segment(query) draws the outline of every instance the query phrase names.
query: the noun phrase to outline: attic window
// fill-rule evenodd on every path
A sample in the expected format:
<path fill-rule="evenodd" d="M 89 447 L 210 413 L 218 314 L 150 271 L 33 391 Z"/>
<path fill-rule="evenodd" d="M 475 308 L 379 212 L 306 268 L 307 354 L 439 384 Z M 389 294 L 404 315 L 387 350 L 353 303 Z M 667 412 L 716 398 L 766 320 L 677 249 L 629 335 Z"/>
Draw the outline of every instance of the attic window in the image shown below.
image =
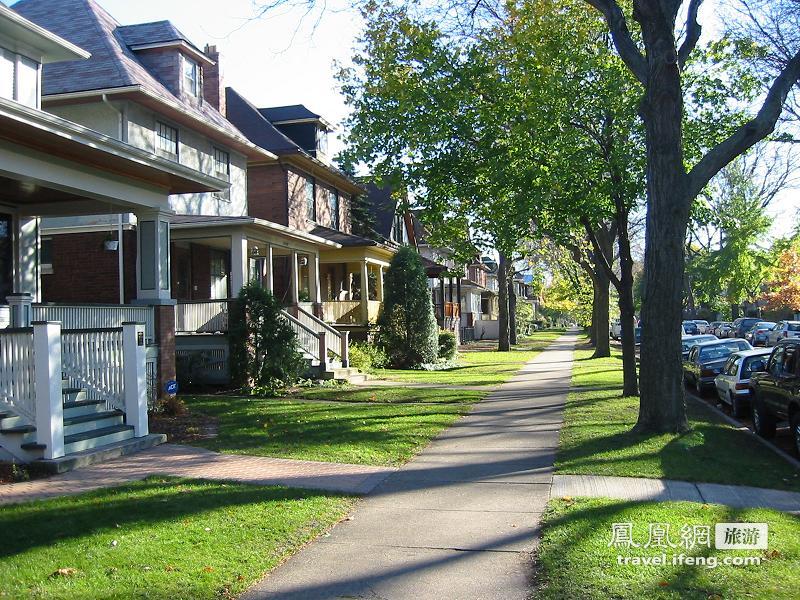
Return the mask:
<path fill-rule="evenodd" d="M 183 88 L 185 92 L 194 97 L 200 97 L 200 66 L 192 60 L 184 56 L 183 59 Z"/>

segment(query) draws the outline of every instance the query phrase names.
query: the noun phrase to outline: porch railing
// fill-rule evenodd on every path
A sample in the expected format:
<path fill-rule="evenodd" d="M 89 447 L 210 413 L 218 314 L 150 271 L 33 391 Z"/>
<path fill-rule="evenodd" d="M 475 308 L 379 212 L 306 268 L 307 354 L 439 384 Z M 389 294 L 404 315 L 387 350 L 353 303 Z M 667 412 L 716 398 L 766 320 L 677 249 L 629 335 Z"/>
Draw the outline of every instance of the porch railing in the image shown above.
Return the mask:
<path fill-rule="evenodd" d="M 0 329 L 0 411 L 6 410 L 35 422 L 36 408 L 34 360 L 34 341 L 32 328 L 18 329 Z"/>
<path fill-rule="evenodd" d="M 205 301 L 180 301 L 175 307 L 175 322 L 176 332 L 189 333 L 208 333 L 227 332 L 229 325 L 228 319 L 229 311 L 229 300 L 209 300 Z"/>
<path fill-rule="evenodd" d="M 11 320 L 11 316 L 10 307 L 5 305 L 0 305 L 0 329 L 4 329 L 10 327 Z"/>
<path fill-rule="evenodd" d="M 111 305 L 103 304 L 33 304 L 32 309 L 32 321 L 60 321 L 64 330 L 89 330 L 97 328 L 118 328 L 125 322 L 140 322 L 145 324 L 145 336 L 149 344 L 154 340 L 154 311 L 152 306 Z"/>
<path fill-rule="evenodd" d="M 294 332 L 297 338 L 297 343 L 300 349 L 314 360 L 320 361 L 320 363 L 326 363 L 327 359 L 326 352 L 320 352 L 320 334 L 303 323 L 298 319 L 285 310 L 281 312 L 281 316 Z"/>
<path fill-rule="evenodd" d="M 361 301 L 327 301 L 323 303 L 323 318 L 325 322 L 349 325 L 358 324 L 363 322 L 363 316 L 361 310 Z"/>
<path fill-rule="evenodd" d="M 318 334 L 324 332 L 327 338 L 326 342 L 328 353 L 336 360 L 340 361 L 343 366 L 348 366 L 349 362 L 349 332 L 340 332 L 325 322 L 306 310 L 303 306 L 298 306 L 294 316 L 304 325 Z"/>
<path fill-rule="evenodd" d="M 105 400 L 108 409 L 125 410 L 124 393 L 123 329 L 119 327 L 78 330 L 62 330 L 61 340 L 62 354 L 62 370 L 73 387 L 86 389 L 90 400 Z"/>
<path fill-rule="evenodd" d="M 444 317 L 449 317 L 456 318 L 460 316 L 460 307 L 458 303 L 450 302 L 446 302 L 444 308 L 445 308 L 444 313 Z"/>

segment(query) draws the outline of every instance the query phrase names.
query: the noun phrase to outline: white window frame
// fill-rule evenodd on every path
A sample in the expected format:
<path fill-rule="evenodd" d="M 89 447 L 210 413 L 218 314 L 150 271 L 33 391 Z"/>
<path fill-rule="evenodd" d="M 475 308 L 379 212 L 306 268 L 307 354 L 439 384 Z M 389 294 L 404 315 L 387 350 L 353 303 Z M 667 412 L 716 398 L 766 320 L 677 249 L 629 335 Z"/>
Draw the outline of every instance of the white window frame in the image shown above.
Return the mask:
<path fill-rule="evenodd" d="M 201 67 L 197 62 L 185 56 L 182 56 L 183 63 L 182 68 L 182 85 L 184 92 L 196 98 L 200 99 L 202 94 L 201 75 Z"/>
<path fill-rule="evenodd" d="M 32 108 L 40 109 L 41 105 L 41 62 L 13 51 L 0 45 L 0 54 L 5 54 L 12 64 L 12 80 L 11 84 L 12 90 L 11 97 L 6 98 Z M 35 66 L 36 77 L 33 104 L 22 102 L 20 99 L 20 80 L 21 66 L 24 61 L 28 61 L 33 66 Z"/>
<path fill-rule="evenodd" d="M 179 161 L 180 151 L 180 132 L 178 128 L 164 121 L 157 120 L 156 122 L 154 134 L 155 134 L 155 143 L 156 153 L 167 157 L 175 161 Z M 163 148 L 161 144 L 161 140 L 169 140 L 170 138 L 161 135 L 160 130 L 163 126 L 165 130 L 174 132 L 174 152 L 170 150 Z"/>

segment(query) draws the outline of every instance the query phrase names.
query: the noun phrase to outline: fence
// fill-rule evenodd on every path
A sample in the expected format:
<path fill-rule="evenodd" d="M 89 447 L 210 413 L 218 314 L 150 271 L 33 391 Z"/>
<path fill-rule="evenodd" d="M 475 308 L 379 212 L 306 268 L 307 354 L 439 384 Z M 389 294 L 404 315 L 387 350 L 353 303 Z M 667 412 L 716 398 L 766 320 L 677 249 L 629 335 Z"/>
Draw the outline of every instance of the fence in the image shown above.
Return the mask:
<path fill-rule="evenodd" d="M 34 349 L 33 328 L 17 329 L 6 329 L 0 330 L 0 410 L 7 409 L 11 412 L 34 422 L 36 413 L 35 392 Z"/>
<path fill-rule="evenodd" d="M 179 302 L 175 307 L 175 322 L 176 332 L 187 333 L 215 333 L 228 331 L 229 300 L 210 300 L 206 301 L 197 301 Z"/>
<path fill-rule="evenodd" d="M 96 400 L 105 400 L 108 409 L 124 410 L 124 378 L 123 329 L 119 328 L 107 328 L 62 330 L 61 340 L 62 356 L 62 371 L 67 377 L 71 386 L 77 388 L 86 388 L 89 399 Z"/>
<path fill-rule="evenodd" d="M 154 339 L 154 311 L 152 306 L 111 305 L 99 304 L 46 304 L 33 304 L 32 309 L 32 321 L 60 321 L 65 330 L 89 330 L 99 328 L 117 328 L 126 322 L 140 322 L 145 324 L 145 336 L 148 343 L 152 343 Z"/>

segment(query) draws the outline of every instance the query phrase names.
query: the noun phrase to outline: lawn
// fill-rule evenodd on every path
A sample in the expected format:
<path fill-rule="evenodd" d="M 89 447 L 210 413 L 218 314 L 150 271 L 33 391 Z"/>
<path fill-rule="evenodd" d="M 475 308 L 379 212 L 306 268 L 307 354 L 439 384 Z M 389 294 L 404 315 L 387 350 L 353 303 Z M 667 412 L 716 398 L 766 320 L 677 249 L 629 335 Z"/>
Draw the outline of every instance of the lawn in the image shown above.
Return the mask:
<path fill-rule="evenodd" d="M 739 431 L 730 426 L 703 403 L 689 401 L 687 407 L 692 430 L 684 435 L 638 435 L 630 432 L 637 419 L 638 398 L 620 398 L 622 384 L 621 361 L 619 357 L 590 360 L 591 351 L 577 350 L 573 375 L 573 386 L 590 388 L 585 390 L 575 389 L 569 394 L 556 463 L 556 471 L 562 474 L 587 474 L 658 478 L 744 485 L 800 491 L 800 473 L 746 432 Z"/>
<path fill-rule="evenodd" d="M 739 509 L 685 502 L 633 503 L 607 499 L 576 499 L 552 499 L 544 516 L 544 527 L 539 547 L 536 598 L 553 599 L 629 599 L 650 598 L 703 600 L 733 598 L 797 599 L 800 592 L 800 519 L 783 513 L 762 509 Z M 643 545 L 647 542 L 649 523 L 669 524 L 670 542 L 681 544 L 680 530 L 684 525 L 710 526 L 711 549 L 703 545 L 690 549 L 679 546 L 673 549 L 653 548 L 621 548 L 610 546 L 613 523 L 633 523 L 633 539 Z M 767 523 L 769 527 L 768 550 L 718 550 L 714 548 L 714 525 L 719 522 L 744 522 Z M 619 564 L 619 557 L 658 557 L 663 551 L 667 556 L 666 566 Z M 674 557 L 681 554 L 718 561 L 716 567 L 673 565 Z M 725 558 L 757 556 L 761 561 L 760 565 L 737 566 L 721 564 Z"/>
<path fill-rule="evenodd" d="M 333 386 L 300 388 L 293 391 L 288 397 L 322 401 L 340 402 L 396 404 L 400 403 L 449 404 L 475 403 L 485 396 L 486 392 L 478 390 L 456 390 L 444 388 L 433 388 L 391 387 L 379 386 L 369 387 L 340 385 L 342 386 Z"/>
<path fill-rule="evenodd" d="M 413 404 L 398 404 L 386 402 L 324 402 L 283 399 L 264 399 L 244 397 L 198 396 L 184 398 L 192 412 L 207 414 L 219 418 L 218 437 L 199 441 L 195 444 L 218 452 L 370 465 L 399 465 L 409 460 L 437 434 L 469 410 L 470 403 Z M 381 389 L 374 394 L 385 393 Z"/>
<path fill-rule="evenodd" d="M 486 342 L 476 343 L 473 348 L 459 352 L 458 365 L 450 369 L 435 371 L 387 369 L 377 370 L 373 373 L 377 378 L 408 383 L 446 384 L 460 386 L 490 386 L 500 384 L 512 377 L 524 364 L 535 357 L 545 348 L 564 334 L 564 330 L 545 330 L 523 339 L 510 352 L 498 352 L 492 348 L 497 346 Z"/>
<path fill-rule="evenodd" d="M 352 508 L 354 500 L 346 496 L 283 488 L 173 479 L 160 477 L 81 495 L 0 508 L 0 530 L 4 531 L 0 555 L 0 597 L 73 598 L 167 598 L 176 599 L 233 598 L 306 543 L 340 520 Z"/>

